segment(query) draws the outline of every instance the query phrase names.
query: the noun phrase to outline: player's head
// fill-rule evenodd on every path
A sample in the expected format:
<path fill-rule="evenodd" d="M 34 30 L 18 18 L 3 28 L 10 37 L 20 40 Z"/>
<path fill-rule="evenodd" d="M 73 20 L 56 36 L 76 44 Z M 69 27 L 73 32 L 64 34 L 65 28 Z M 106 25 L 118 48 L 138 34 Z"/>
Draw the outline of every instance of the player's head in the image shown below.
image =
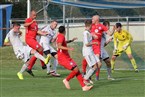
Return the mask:
<path fill-rule="evenodd" d="M 64 26 L 60 26 L 59 29 L 59 33 L 61 33 L 65 34 L 65 27 Z"/>
<path fill-rule="evenodd" d="M 85 27 L 89 29 L 91 29 L 92 21 L 90 20 L 86 20 L 85 23 Z"/>
<path fill-rule="evenodd" d="M 50 25 L 51 29 L 54 29 L 52 30 L 56 29 L 57 25 L 58 24 L 56 20 L 53 20 Z"/>
<path fill-rule="evenodd" d="M 110 22 L 108 21 L 104 21 L 103 24 L 105 26 L 109 29 L 110 27 Z"/>
<path fill-rule="evenodd" d="M 18 23 L 14 22 L 13 24 L 13 28 L 15 31 L 16 32 L 19 30 L 21 25 Z"/>
<path fill-rule="evenodd" d="M 100 16 L 98 15 L 94 15 L 92 18 L 92 24 L 94 24 L 99 23 L 100 19 Z"/>
<path fill-rule="evenodd" d="M 115 25 L 116 31 L 120 32 L 122 27 L 122 24 L 120 23 L 116 23 Z"/>
<path fill-rule="evenodd" d="M 36 11 L 34 10 L 32 10 L 30 14 L 30 16 L 32 19 L 36 19 L 37 15 Z"/>
<path fill-rule="evenodd" d="M 21 25 L 19 24 L 21 23 L 18 23 L 14 22 L 13 24 L 13 28 L 18 28 L 19 29 Z"/>

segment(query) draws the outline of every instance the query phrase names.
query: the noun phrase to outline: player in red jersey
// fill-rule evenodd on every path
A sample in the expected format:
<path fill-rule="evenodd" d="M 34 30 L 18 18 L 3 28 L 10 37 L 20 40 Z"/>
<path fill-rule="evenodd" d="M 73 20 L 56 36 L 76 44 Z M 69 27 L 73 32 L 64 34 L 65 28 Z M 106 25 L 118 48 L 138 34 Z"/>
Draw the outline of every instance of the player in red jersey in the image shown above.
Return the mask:
<path fill-rule="evenodd" d="M 38 42 L 37 43 L 36 36 L 37 34 L 41 35 L 45 35 L 49 34 L 46 32 L 38 31 L 38 25 L 35 19 L 36 19 L 37 13 L 36 15 L 36 11 L 32 10 L 30 14 L 30 17 L 26 19 L 24 25 L 26 28 L 26 34 L 25 38 L 26 44 L 30 45 L 29 46 L 37 51 L 42 55 L 43 55 L 43 49 Z M 33 56 L 30 60 L 29 63 L 29 64 L 31 68 L 34 64 L 36 60 L 36 57 Z M 32 75 L 33 77 L 33 74 L 31 70 L 30 71 L 28 67 L 28 73 Z M 41 68 L 46 67 L 43 61 L 41 61 L 42 66 L 43 67 Z M 50 59 L 50 56 L 47 56 L 48 59 Z"/>
<path fill-rule="evenodd" d="M 68 52 L 68 51 L 72 51 L 74 49 L 72 48 L 67 47 L 67 43 L 72 42 L 76 39 L 75 38 L 72 40 L 66 41 L 65 38 L 66 31 L 65 33 L 65 28 L 64 26 L 60 26 L 59 29 L 59 34 L 57 35 L 56 44 L 57 42 L 57 47 L 58 51 L 57 52 L 58 56 L 58 60 L 59 64 L 69 70 L 71 70 L 71 72 L 63 81 L 64 84 L 67 89 L 70 89 L 69 81 L 76 76 L 78 80 L 79 81 L 83 91 L 87 91 L 91 89 L 93 86 L 86 86 L 83 82 L 83 78 L 80 72 L 78 67 L 77 66 L 77 65 L 74 61 L 70 56 Z"/>
<path fill-rule="evenodd" d="M 103 32 L 106 32 L 109 36 L 113 35 L 114 31 L 114 28 L 112 32 L 109 31 L 104 25 L 100 23 L 100 17 L 98 15 L 94 15 L 92 18 L 92 26 L 91 33 L 94 39 L 93 38 L 92 42 L 96 42 L 99 44 L 97 45 L 94 44 L 93 46 L 92 44 L 93 50 L 96 56 L 100 57 L 101 52 L 100 48 L 101 50 L 101 40 Z M 99 67 L 96 73 L 96 80 L 100 79 L 99 78 L 100 69 L 102 65 L 102 63 L 100 62 L 98 62 L 98 67 Z M 83 59 L 82 63 L 82 67 L 85 68 L 87 64 L 86 60 Z M 84 68 L 83 71 L 85 70 Z"/>

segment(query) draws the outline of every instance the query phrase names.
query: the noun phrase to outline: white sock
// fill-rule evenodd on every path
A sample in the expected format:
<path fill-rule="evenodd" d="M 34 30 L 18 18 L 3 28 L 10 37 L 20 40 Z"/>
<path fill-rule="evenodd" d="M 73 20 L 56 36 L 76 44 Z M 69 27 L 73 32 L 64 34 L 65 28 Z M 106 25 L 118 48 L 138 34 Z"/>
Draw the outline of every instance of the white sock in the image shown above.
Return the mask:
<path fill-rule="evenodd" d="M 23 73 L 27 68 L 28 64 L 23 64 L 23 65 L 20 71 L 18 72 Z"/>
<path fill-rule="evenodd" d="M 37 52 L 35 52 L 34 55 L 35 57 L 43 61 L 44 63 L 45 59 L 42 55 Z"/>
<path fill-rule="evenodd" d="M 95 68 L 91 68 L 91 70 L 90 68 L 84 77 L 84 79 L 88 80 L 93 74 L 95 70 L 93 69 Z"/>
<path fill-rule="evenodd" d="M 58 62 L 55 58 L 53 64 L 53 70 L 56 72 L 58 64 Z"/>
<path fill-rule="evenodd" d="M 47 73 L 51 72 L 50 71 L 50 65 L 51 61 L 50 60 L 46 66 L 47 66 Z"/>
<path fill-rule="evenodd" d="M 107 67 L 107 73 L 108 77 L 111 77 L 111 67 Z"/>

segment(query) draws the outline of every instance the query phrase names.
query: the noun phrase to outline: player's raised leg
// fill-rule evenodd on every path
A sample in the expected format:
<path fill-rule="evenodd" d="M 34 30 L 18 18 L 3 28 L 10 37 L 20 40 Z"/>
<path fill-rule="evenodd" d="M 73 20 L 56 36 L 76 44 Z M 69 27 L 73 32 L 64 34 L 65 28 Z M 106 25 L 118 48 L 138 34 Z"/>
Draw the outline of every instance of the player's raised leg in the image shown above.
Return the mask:
<path fill-rule="evenodd" d="M 21 69 L 17 74 L 18 78 L 21 80 L 23 80 L 24 79 L 22 74 L 26 69 L 28 65 L 26 62 L 25 65 L 24 63 Z"/>

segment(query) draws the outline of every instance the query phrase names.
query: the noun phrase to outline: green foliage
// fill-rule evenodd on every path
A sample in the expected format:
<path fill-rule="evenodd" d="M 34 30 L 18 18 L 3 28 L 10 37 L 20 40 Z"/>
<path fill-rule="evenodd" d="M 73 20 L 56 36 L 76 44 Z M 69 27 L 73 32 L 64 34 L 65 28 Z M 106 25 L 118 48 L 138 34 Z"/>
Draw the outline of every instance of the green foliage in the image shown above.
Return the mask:
<path fill-rule="evenodd" d="M 51 18 L 55 19 L 62 18 L 63 14 L 62 10 L 62 6 L 60 5 L 50 4 L 48 7 L 47 12 L 48 10 L 48 16 Z"/>
<path fill-rule="evenodd" d="M 25 0 L 21 1 L 23 2 L 13 3 L 12 14 L 12 16 L 10 17 L 15 18 L 26 18 L 27 16 L 27 5 Z"/>
<path fill-rule="evenodd" d="M 99 15 L 97 11 L 98 10 L 84 8 L 79 8 L 81 13 L 83 13 L 81 14 L 87 17 L 90 17 L 94 15 Z"/>

